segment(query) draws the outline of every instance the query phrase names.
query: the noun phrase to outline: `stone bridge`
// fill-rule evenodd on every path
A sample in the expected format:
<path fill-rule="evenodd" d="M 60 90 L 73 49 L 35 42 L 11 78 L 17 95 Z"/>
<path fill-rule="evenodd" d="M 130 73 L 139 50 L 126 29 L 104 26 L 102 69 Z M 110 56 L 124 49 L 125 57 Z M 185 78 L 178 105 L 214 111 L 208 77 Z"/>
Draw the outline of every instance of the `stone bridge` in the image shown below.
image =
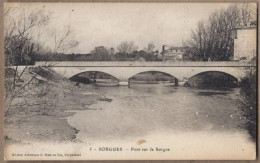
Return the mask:
<path fill-rule="evenodd" d="M 84 72 L 95 71 L 103 72 L 111 75 L 118 79 L 119 85 L 127 85 L 130 78 L 137 74 L 144 72 L 153 71 L 166 73 L 176 78 L 177 80 L 188 79 L 198 74 L 205 72 L 221 72 L 232 76 L 238 79 L 238 81 L 245 76 L 245 68 L 253 66 L 249 64 L 244 62 L 235 61 L 215 62 L 127 62 L 129 61 L 121 62 L 94 62 L 72 61 L 65 61 L 63 62 L 48 62 L 46 65 L 46 62 L 36 62 L 34 66 L 39 66 L 48 67 L 57 73 L 69 78 L 76 75 Z"/>

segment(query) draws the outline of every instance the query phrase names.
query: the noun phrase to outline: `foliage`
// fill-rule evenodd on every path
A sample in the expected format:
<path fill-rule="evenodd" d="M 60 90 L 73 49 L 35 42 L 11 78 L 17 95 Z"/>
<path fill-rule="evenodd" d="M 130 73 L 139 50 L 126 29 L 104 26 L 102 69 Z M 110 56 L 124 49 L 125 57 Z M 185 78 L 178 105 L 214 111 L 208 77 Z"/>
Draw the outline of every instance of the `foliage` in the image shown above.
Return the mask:
<path fill-rule="evenodd" d="M 96 47 L 91 51 L 91 55 L 94 56 L 93 59 L 95 58 L 95 60 L 103 61 L 107 61 L 111 60 L 111 58 L 112 52 L 108 49 L 103 46 L 98 46 L 100 47 Z"/>
<path fill-rule="evenodd" d="M 240 5 L 236 4 L 224 9 L 218 10 L 211 14 L 207 21 L 199 21 L 195 30 L 192 31 L 191 39 L 186 42 L 187 46 L 192 47 L 189 50 L 192 60 L 209 61 L 207 60 L 216 61 L 224 61 L 231 60 L 233 56 L 234 39 L 232 37 L 232 31 L 235 27 L 242 26 L 246 26 L 249 22 L 252 17 L 252 12 L 248 4 L 244 4 Z"/>
<path fill-rule="evenodd" d="M 117 46 L 117 48 L 118 52 L 122 54 L 129 54 L 133 52 L 134 51 L 138 50 L 138 48 L 134 43 L 133 41 L 128 42 L 126 41 L 122 42 Z"/>
<path fill-rule="evenodd" d="M 243 103 L 240 107 L 240 109 L 242 112 L 244 118 L 247 122 L 245 125 L 249 133 L 254 141 L 256 138 L 256 133 L 257 127 L 256 129 L 257 117 L 257 77 L 256 72 L 257 74 L 256 67 L 246 68 L 247 75 L 243 78 L 240 83 L 241 88 L 240 92 L 243 98 Z"/>
<path fill-rule="evenodd" d="M 34 10 L 30 12 L 27 11 L 23 8 L 19 9 L 16 9 L 12 11 L 10 11 L 10 9 L 5 12 L 5 27 L 4 25 L 5 31 L 4 47 L 5 53 L 5 65 L 7 66 L 20 65 L 24 65 L 29 64 L 33 62 L 33 55 L 35 54 L 37 50 L 35 44 L 37 44 L 38 43 L 34 40 L 33 36 L 37 34 L 37 28 L 41 28 L 39 27 L 46 25 L 49 21 L 49 15 L 43 10 Z M 16 14 L 14 15 L 11 13 L 15 12 Z"/>
<path fill-rule="evenodd" d="M 155 48 L 155 46 L 153 42 L 150 42 L 147 47 L 148 48 L 146 48 L 143 50 L 149 53 L 153 52 Z"/>
<path fill-rule="evenodd" d="M 129 48 L 126 53 L 126 51 L 120 52 L 119 50 L 117 53 L 113 47 L 109 48 L 102 46 L 95 47 L 90 53 L 91 54 L 67 54 L 59 53 L 51 54 L 52 57 L 47 57 L 50 56 L 50 53 L 42 53 L 42 55 L 38 55 L 36 58 L 37 61 L 88 61 L 158 61 L 157 55 L 159 51 L 153 51 L 153 50 L 155 46 L 151 43 L 149 43 L 147 49 L 138 51 L 139 50 L 135 50 L 131 52 L 130 53 Z M 126 44 L 123 41 L 121 44 L 120 42 L 120 47 Z M 133 41 L 130 46 L 134 45 Z"/>
<path fill-rule="evenodd" d="M 18 7 L 5 8 L 4 15 L 5 20 L 4 29 L 5 34 L 4 47 L 6 72 L 5 85 L 5 102 L 6 106 L 5 115 L 8 115 L 10 109 L 13 103 L 17 103 L 17 100 L 22 96 L 26 96 L 29 94 L 36 93 L 33 95 L 38 96 L 44 97 L 48 94 L 42 92 L 47 92 L 52 88 L 43 86 L 39 87 L 38 84 L 46 80 L 38 74 L 45 70 L 35 71 L 31 71 L 30 65 L 34 64 L 35 60 L 40 56 L 44 55 L 43 59 L 48 60 L 52 55 L 77 46 L 77 42 L 72 40 L 70 36 L 72 31 L 70 28 L 67 28 L 63 31 L 52 33 L 54 36 L 54 48 L 49 48 L 48 50 L 44 47 L 42 42 L 40 42 L 41 30 L 48 26 L 49 22 L 51 18 L 51 14 L 44 9 L 28 9 L 23 7 L 23 4 Z M 41 104 L 36 101 L 35 105 L 39 105 L 43 104 L 45 109 L 50 102 L 48 100 Z M 28 101 L 24 101 L 23 106 L 25 107 L 30 105 Z M 38 88 L 42 88 L 43 90 L 37 91 Z M 45 66 L 49 66 L 47 62 L 45 62 Z"/>

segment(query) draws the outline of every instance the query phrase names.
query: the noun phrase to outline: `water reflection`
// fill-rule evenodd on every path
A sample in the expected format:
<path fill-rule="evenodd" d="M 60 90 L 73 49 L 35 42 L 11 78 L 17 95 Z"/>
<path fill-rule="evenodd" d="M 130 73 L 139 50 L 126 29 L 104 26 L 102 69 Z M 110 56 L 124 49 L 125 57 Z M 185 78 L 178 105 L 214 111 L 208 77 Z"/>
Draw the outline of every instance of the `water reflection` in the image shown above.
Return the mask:
<path fill-rule="evenodd" d="M 194 88 L 188 87 L 175 87 L 169 84 L 158 84 L 132 85 L 130 88 L 126 87 L 108 87 L 88 86 L 88 91 L 104 95 L 113 100 L 110 102 L 102 101 L 90 106 L 92 109 L 76 113 L 74 116 L 69 118 L 69 123 L 81 131 L 76 135 L 79 140 L 86 141 L 90 139 L 105 140 L 122 140 L 135 137 L 143 137 L 159 131 L 170 133 L 198 132 L 215 133 L 226 135 L 228 133 L 240 133 L 241 139 L 248 140 L 249 136 L 244 128 L 240 127 L 246 122 L 241 118 L 241 113 L 238 107 L 241 101 L 239 93 L 239 88 L 225 89 Z"/>

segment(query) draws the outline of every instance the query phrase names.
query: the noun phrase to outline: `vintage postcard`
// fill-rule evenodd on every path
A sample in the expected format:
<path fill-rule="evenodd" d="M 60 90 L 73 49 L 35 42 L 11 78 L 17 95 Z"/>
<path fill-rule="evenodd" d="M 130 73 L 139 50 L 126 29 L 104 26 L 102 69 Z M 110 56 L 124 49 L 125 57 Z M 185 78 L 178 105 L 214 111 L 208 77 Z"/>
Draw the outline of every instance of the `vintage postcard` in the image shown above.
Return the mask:
<path fill-rule="evenodd" d="M 5 160 L 252 160 L 256 159 L 257 93 L 257 3 L 89 3 L 29 3 L 8 2 L 4 4 L 4 51 L 5 57 L 4 100 L 4 120 Z"/>

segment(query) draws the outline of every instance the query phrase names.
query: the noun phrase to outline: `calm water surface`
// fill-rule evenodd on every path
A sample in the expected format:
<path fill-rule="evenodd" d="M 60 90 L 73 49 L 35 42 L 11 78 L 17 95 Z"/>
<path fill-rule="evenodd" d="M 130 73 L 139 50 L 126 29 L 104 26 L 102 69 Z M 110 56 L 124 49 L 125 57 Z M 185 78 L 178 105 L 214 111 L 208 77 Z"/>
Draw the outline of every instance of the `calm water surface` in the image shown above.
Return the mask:
<path fill-rule="evenodd" d="M 176 87 L 165 84 L 161 84 L 151 85 L 146 84 L 142 85 L 133 85 L 129 88 L 124 86 L 118 87 L 91 87 L 87 88 L 86 92 L 91 92 L 103 95 L 113 100 L 111 102 L 101 101 L 96 104 L 89 106 L 88 110 L 75 112 L 77 113 L 67 119 L 70 125 L 80 130 L 76 138 L 82 142 L 97 142 L 104 141 L 111 142 L 115 141 L 130 142 L 138 141 L 140 139 L 144 139 L 151 142 L 156 139 L 161 138 L 162 144 L 174 140 L 172 143 L 181 142 L 189 142 L 189 146 L 193 143 L 203 144 L 203 142 L 207 145 L 215 141 L 218 142 L 213 146 L 220 145 L 222 149 L 233 145 L 234 148 L 249 149 L 253 150 L 254 144 L 246 130 L 243 127 L 244 121 L 238 108 L 241 102 L 241 98 L 239 92 L 239 88 L 227 89 L 208 89 L 184 87 Z M 186 143 L 180 143 L 181 146 Z"/>

